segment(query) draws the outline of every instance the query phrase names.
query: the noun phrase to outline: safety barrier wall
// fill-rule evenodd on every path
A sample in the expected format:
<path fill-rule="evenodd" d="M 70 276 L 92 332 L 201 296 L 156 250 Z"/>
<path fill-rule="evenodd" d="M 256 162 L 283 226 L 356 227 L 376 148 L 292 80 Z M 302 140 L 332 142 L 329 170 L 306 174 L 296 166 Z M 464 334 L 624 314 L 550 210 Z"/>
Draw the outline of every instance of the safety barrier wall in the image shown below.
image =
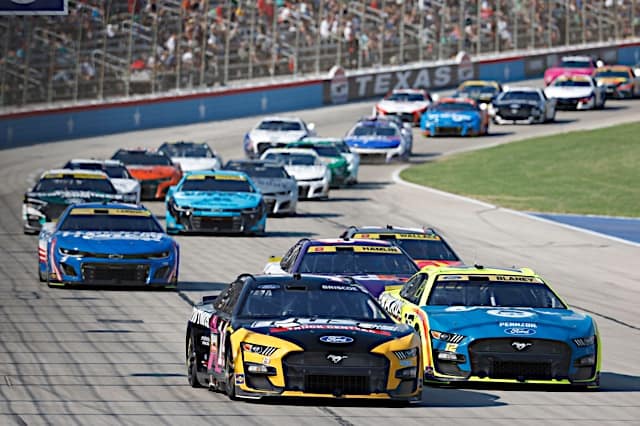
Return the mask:
<path fill-rule="evenodd" d="M 79 106 L 48 110 L 10 113 L 0 116 L 0 149 L 4 149 L 41 143 L 170 126 L 182 125 L 311 108 L 378 97 L 395 88 L 406 87 L 422 87 L 432 90 L 455 87 L 460 81 L 477 78 L 510 82 L 541 77 L 546 67 L 553 65 L 565 54 L 586 54 L 602 58 L 605 62 L 632 65 L 640 63 L 640 41 L 621 45 L 610 45 L 540 53 L 472 62 L 465 59 L 461 62 L 455 60 L 427 65 L 345 74 L 339 71 L 330 78 L 268 85 L 206 93 Z"/>

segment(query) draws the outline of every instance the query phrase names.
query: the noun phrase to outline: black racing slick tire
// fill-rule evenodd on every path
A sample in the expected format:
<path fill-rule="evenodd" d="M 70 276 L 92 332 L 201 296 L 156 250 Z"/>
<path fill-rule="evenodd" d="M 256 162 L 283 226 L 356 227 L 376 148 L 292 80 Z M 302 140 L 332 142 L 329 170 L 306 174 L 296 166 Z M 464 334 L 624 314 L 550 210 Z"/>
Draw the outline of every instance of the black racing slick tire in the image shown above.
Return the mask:
<path fill-rule="evenodd" d="M 38 267 L 38 274 L 39 282 L 44 283 L 42 282 L 47 282 L 47 278 L 46 273 L 43 273 Z"/>
<path fill-rule="evenodd" d="M 189 385 L 193 388 L 198 388 L 202 387 L 198 379 L 197 374 L 197 358 L 195 348 L 195 344 L 193 338 L 193 334 L 191 334 L 188 341 L 186 354 L 187 376 Z"/>
<path fill-rule="evenodd" d="M 225 392 L 230 400 L 236 400 L 237 398 L 235 390 L 235 379 L 234 370 L 235 370 L 230 349 L 228 348 L 227 350 L 225 366 Z"/>

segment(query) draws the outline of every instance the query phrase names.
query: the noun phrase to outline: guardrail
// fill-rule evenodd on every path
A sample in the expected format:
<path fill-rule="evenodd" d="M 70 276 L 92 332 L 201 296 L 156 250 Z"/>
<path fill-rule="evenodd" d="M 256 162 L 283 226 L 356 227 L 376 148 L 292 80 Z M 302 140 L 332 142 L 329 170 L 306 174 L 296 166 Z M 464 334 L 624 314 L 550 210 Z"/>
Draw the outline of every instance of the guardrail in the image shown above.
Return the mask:
<path fill-rule="evenodd" d="M 586 54 L 600 57 L 606 62 L 632 65 L 640 63 L 640 39 L 620 44 L 600 44 L 544 51 L 522 52 L 516 55 L 486 57 L 473 60 L 462 54 L 462 61 L 451 60 L 419 64 L 413 66 L 336 73 L 331 77 L 257 85 L 249 87 L 158 97 L 131 99 L 105 103 L 91 103 L 78 106 L 17 112 L 0 115 L 0 149 L 4 149 L 41 143 L 170 126 L 182 125 L 311 108 L 378 97 L 395 88 L 404 87 L 422 87 L 433 90 L 454 87 L 462 80 L 479 78 L 510 82 L 532 78 L 541 77 L 545 68 L 556 63 L 563 54 Z"/>

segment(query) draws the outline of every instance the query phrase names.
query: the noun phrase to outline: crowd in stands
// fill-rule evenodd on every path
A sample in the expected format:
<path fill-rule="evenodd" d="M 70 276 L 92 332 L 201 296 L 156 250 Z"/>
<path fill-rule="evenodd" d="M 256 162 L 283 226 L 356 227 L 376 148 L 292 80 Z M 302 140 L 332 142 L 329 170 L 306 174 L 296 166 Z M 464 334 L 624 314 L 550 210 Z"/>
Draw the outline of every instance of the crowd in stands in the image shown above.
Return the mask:
<path fill-rule="evenodd" d="M 640 34 L 640 3 L 629 0 L 606 0 L 595 2 L 583 0 L 308 0 L 298 1 L 268 0 L 70 0 L 70 15 L 54 17 L 13 17 L 0 23 L 4 44 L 1 61 L 5 94 L 2 99 L 5 105 L 73 98 L 102 97 L 222 84 L 241 79 L 324 72 L 337 62 L 347 69 L 453 57 L 461 49 L 473 54 L 538 47 L 629 37 Z"/>

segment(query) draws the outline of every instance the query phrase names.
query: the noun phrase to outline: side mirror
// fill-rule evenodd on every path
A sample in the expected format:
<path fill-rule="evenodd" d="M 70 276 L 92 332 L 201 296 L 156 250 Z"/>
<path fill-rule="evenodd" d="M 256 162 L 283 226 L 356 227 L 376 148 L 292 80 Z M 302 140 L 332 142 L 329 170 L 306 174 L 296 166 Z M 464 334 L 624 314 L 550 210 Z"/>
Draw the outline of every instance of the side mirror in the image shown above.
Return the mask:
<path fill-rule="evenodd" d="M 315 132 L 315 123 L 311 123 L 307 124 L 307 127 L 310 132 Z"/>

